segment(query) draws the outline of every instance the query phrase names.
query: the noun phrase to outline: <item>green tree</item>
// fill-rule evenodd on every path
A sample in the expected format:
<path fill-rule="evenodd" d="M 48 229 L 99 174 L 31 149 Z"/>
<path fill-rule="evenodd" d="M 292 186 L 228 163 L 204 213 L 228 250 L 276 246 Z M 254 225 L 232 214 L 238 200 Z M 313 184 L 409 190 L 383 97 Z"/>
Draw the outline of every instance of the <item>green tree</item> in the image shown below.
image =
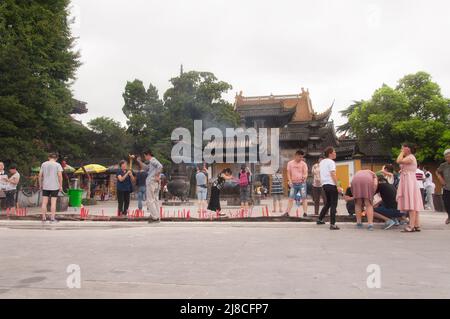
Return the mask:
<path fill-rule="evenodd" d="M 176 127 L 183 127 L 188 129 L 193 133 L 193 120 L 203 120 L 204 128 L 213 126 L 221 128 L 226 127 L 234 127 L 238 122 L 239 117 L 231 104 L 223 99 L 222 95 L 232 88 L 230 84 L 218 80 L 212 73 L 191 71 L 186 73 L 182 73 L 177 77 L 170 79 L 172 86 L 165 92 L 163 101 L 160 100 L 157 89 L 151 84 L 146 91 L 142 81 L 136 80 L 127 83 L 123 96 L 124 100 L 123 111 L 128 120 L 128 131 L 134 138 L 134 150 L 138 152 L 150 147 L 163 164 L 167 165 L 171 164 L 170 155 L 172 146 L 171 133 Z"/>
<path fill-rule="evenodd" d="M 69 86 L 79 65 L 78 54 L 72 50 L 74 40 L 70 33 L 69 22 L 67 21 L 69 0 L 26 1 L 4 0 L 0 2 L 0 113 L 0 147 L 3 160 L 17 162 L 23 171 L 27 171 L 31 166 L 44 159 L 46 151 L 55 150 L 63 143 L 65 151 L 77 153 L 78 157 L 83 153 L 72 139 L 80 129 L 71 121 L 69 114 L 73 105 L 72 96 Z"/>
<path fill-rule="evenodd" d="M 237 125 L 239 118 L 238 114 L 233 109 L 232 104 L 223 99 L 222 95 L 232 89 L 231 85 L 223 81 L 219 81 L 212 72 L 203 72 L 191 71 L 183 74 L 170 80 L 172 87 L 167 90 L 164 95 L 165 106 L 168 113 L 166 117 L 170 128 L 183 127 L 187 128 L 193 131 L 193 120 L 203 120 L 205 127 L 213 126 L 218 127 L 233 127 Z"/>
<path fill-rule="evenodd" d="M 348 118 L 349 118 L 351 114 L 356 110 L 354 109 L 359 109 L 361 108 L 364 101 L 360 100 L 362 101 L 356 101 L 345 109 L 339 112 L 343 117 Z M 349 122 L 347 122 L 337 127 L 337 132 L 345 133 L 350 135 L 350 137 L 355 137 L 351 126 Z"/>
<path fill-rule="evenodd" d="M 348 118 L 348 123 L 339 128 L 348 130 L 361 141 L 376 139 L 388 149 L 392 150 L 393 156 L 398 153 L 400 144 L 405 141 L 416 143 L 419 149 L 417 155 L 418 161 L 428 161 L 439 160 L 443 158 L 443 150 L 450 147 L 450 100 L 442 96 L 439 85 L 433 81 L 430 75 L 424 72 L 407 75 L 398 81 L 398 85 L 395 89 L 385 85 L 376 91 L 370 100 L 357 102 L 340 113 Z"/>
<path fill-rule="evenodd" d="M 440 86 L 436 83 L 432 81 L 431 75 L 425 72 L 417 72 L 419 73 L 407 75 L 400 80 L 397 89 L 400 92 L 405 95 L 408 100 L 408 104 L 409 108 L 407 114 L 419 119 L 424 120 L 435 120 L 443 122 L 448 122 L 449 110 L 449 99 L 443 97 L 441 91 Z"/>
<path fill-rule="evenodd" d="M 100 158 L 114 159 L 118 161 L 122 159 L 127 159 L 131 149 L 131 142 L 132 140 L 129 134 L 127 134 L 126 128 L 122 126 L 119 122 L 107 117 L 98 117 L 88 122 L 88 127 L 92 130 L 91 142 L 90 144 L 93 149 L 90 150 L 91 154 L 96 154 Z"/>
<path fill-rule="evenodd" d="M 128 131 L 133 137 L 133 152 L 140 153 L 146 149 L 158 142 L 164 135 L 164 123 L 163 118 L 165 109 L 164 104 L 160 98 L 157 89 L 152 85 L 146 90 L 141 80 L 135 80 L 132 82 L 127 82 L 123 96 L 124 100 L 123 112 L 127 118 Z"/>

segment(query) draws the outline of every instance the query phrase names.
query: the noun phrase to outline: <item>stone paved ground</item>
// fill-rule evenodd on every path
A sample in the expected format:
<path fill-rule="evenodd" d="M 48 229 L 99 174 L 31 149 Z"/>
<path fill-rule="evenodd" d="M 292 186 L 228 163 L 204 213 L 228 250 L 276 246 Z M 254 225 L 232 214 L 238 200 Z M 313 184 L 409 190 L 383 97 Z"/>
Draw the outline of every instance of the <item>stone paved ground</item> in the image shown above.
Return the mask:
<path fill-rule="evenodd" d="M 0 298 L 254 298 L 450 298 L 450 226 L 444 225 L 445 214 L 425 212 L 423 216 L 423 233 L 401 234 L 399 229 L 383 230 L 379 224 L 374 232 L 355 229 L 352 223 L 342 223 L 340 232 L 330 232 L 326 226 L 318 226 L 312 223 L 247 223 L 243 222 L 211 223 L 194 222 L 190 223 L 163 222 L 156 224 L 141 222 L 61 222 L 55 225 L 44 225 L 35 221 L 0 221 Z M 67 289 L 67 267 L 71 264 L 80 265 L 81 289 Z M 369 289 L 366 282 L 368 276 L 367 267 L 373 263 L 380 267 L 381 288 Z"/>

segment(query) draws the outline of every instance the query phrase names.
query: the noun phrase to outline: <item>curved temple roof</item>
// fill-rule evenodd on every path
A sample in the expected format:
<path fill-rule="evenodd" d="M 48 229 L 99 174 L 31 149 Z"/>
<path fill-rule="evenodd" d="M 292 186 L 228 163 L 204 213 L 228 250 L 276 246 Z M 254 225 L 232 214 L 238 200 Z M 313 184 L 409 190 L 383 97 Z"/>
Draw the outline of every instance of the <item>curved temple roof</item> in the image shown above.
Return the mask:
<path fill-rule="evenodd" d="M 323 121 L 322 120 L 328 121 L 329 117 L 331 116 L 334 103 L 333 104 L 333 105 L 329 107 L 326 111 L 323 112 L 318 114 L 319 113 L 314 113 L 313 118 L 315 120 Z"/>
<path fill-rule="evenodd" d="M 265 114 L 268 112 L 275 116 L 279 116 L 288 113 L 292 113 L 291 122 L 325 121 L 328 121 L 331 115 L 334 102 L 332 106 L 322 113 L 316 113 L 313 108 L 311 100 L 309 96 L 309 90 L 304 91 L 303 87 L 300 94 L 284 95 L 277 95 L 244 97 L 242 91 L 236 95 L 235 102 L 235 109 L 244 116 L 259 115 Z"/>

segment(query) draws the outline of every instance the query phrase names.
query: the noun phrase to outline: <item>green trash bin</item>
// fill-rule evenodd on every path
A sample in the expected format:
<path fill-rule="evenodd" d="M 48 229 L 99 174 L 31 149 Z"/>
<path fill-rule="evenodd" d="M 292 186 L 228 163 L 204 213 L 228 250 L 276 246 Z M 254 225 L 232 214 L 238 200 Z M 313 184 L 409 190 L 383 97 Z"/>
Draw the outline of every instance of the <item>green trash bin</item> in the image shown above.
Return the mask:
<path fill-rule="evenodd" d="M 68 190 L 69 200 L 69 206 L 72 207 L 81 207 L 82 205 L 82 198 L 83 190 L 81 189 L 70 189 Z"/>

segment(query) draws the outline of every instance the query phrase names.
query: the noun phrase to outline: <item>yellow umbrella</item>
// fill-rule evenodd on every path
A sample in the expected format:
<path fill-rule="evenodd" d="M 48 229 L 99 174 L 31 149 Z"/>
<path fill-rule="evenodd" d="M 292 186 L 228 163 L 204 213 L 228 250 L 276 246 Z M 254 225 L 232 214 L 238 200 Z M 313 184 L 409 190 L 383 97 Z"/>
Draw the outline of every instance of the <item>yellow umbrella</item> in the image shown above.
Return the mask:
<path fill-rule="evenodd" d="M 101 165 L 97 164 L 88 164 L 90 165 L 85 165 L 84 168 L 85 169 L 87 173 L 103 173 L 107 171 L 107 168 Z M 79 168 L 76 172 L 75 170 L 75 174 L 84 174 L 84 172 L 82 168 Z"/>

